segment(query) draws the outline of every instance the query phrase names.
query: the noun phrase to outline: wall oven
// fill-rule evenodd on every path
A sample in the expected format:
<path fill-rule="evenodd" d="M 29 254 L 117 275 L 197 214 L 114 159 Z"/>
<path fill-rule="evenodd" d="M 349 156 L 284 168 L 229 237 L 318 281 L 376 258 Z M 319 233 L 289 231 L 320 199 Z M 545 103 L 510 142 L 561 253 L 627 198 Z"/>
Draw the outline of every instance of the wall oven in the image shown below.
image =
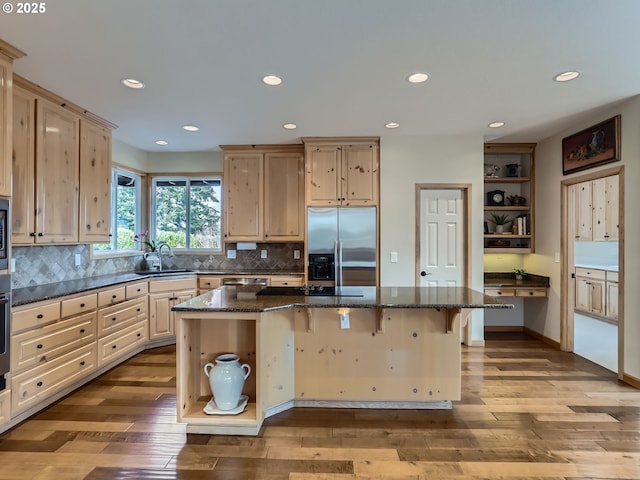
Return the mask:
<path fill-rule="evenodd" d="M 11 293 L 11 276 L 8 274 L 2 274 L 0 277 L 0 391 L 4 390 L 6 385 L 5 374 L 9 372 L 10 368 L 10 352 L 9 348 L 10 344 Z"/>

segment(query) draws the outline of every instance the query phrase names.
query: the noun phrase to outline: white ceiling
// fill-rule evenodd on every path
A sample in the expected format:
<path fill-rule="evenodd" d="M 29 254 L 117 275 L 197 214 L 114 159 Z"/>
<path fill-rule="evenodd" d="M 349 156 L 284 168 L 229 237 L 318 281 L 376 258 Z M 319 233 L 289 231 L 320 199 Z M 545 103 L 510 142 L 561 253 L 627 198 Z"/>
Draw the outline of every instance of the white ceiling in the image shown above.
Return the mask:
<path fill-rule="evenodd" d="M 487 140 L 538 141 L 606 106 L 640 93 L 640 0 L 102 0 L 48 0 L 44 14 L 0 14 L 0 37 L 29 54 L 15 63 L 15 72 L 120 126 L 113 137 L 147 151 L 200 151 L 216 149 L 221 144 L 298 143 L 301 136 L 481 135 Z M 551 78 L 564 70 L 578 70 L 583 74 L 575 81 L 560 85 Z M 134 77 L 148 84 L 145 90 L 133 91 L 120 86 L 122 77 Z M 422 85 L 410 85 L 404 78 L 415 71 L 425 71 L 432 77 Z M 259 80 L 266 74 L 278 74 L 285 80 L 280 87 L 267 87 Z M 499 130 L 488 129 L 487 124 L 498 119 L 508 123 Z M 202 129 L 196 133 L 183 132 L 181 125 L 196 124 Z M 290 121 L 298 124 L 298 130 L 286 131 L 281 125 Z M 391 132 L 383 126 L 391 120 L 401 125 Z M 171 144 L 161 148 L 153 142 L 165 138 Z"/>

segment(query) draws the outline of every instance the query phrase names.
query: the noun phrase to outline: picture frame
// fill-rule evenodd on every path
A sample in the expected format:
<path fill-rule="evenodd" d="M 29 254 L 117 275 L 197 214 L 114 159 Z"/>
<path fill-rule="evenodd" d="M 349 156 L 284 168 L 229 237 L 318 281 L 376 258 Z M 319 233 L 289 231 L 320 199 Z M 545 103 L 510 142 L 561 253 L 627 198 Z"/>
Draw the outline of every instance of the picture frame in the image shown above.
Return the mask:
<path fill-rule="evenodd" d="M 562 142 L 562 155 L 563 175 L 569 174 L 620 160 L 620 130 L 621 116 L 617 115 L 600 123 L 564 138 Z"/>

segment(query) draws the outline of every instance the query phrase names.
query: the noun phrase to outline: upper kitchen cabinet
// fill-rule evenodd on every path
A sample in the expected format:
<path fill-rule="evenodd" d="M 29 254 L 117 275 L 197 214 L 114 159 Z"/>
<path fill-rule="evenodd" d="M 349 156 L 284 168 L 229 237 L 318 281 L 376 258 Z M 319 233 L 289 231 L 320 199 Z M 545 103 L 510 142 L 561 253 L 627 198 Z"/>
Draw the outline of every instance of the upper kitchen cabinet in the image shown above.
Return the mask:
<path fill-rule="evenodd" d="M 256 145 L 254 146 L 221 146 L 224 153 L 224 183 L 225 187 L 224 206 L 224 236 L 226 242 L 246 241 L 253 242 L 284 242 L 304 240 L 304 183 L 303 150 L 301 145 Z"/>
<path fill-rule="evenodd" d="M 25 54 L 11 45 L 1 40 L 0 41 L 0 196 L 10 197 L 12 193 L 12 186 L 11 182 L 12 172 L 11 151 L 12 153 L 12 111 L 13 61 L 24 56 Z"/>
<path fill-rule="evenodd" d="M 111 130 L 89 122 L 81 120 L 80 127 L 80 164 L 79 227 L 79 242 L 106 243 L 110 241 L 111 225 Z"/>
<path fill-rule="evenodd" d="M 612 241 L 617 242 L 619 238 L 619 175 L 613 175 L 572 185 L 575 217 L 574 229 L 576 241 Z"/>
<path fill-rule="evenodd" d="M 302 139 L 305 144 L 306 202 L 307 206 L 376 206 L 379 201 L 379 139 L 375 137 L 333 138 L 306 137 Z"/>
<path fill-rule="evenodd" d="M 13 188 L 15 193 L 12 208 L 12 239 L 15 245 L 36 244 L 54 244 L 108 241 L 110 232 L 111 124 L 103 121 L 97 121 L 87 112 L 16 75 L 14 93 L 13 143 Z"/>
<path fill-rule="evenodd" d="M 534 161 L 535 143 L 489 143 L 484 145 L 484 219 L 485 223 L 484 246 L 484 253 L 533 253 L 535 234 L 535 198 Z"/>

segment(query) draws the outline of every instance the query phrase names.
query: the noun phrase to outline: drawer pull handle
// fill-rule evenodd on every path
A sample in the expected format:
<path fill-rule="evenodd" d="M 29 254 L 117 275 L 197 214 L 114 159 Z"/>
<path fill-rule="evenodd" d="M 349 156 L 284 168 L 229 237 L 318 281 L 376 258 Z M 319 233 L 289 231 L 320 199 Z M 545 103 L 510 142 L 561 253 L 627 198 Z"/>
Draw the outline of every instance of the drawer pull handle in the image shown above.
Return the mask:
<path fill-rule="evenodd" d="M 137 337 L 141 337 L 141 333 L 139 333 L 138 332 Z"/>
<path fill-rule="evenodd" d="M 82 366 L 86 365 L 85 364 L 85 361 L 81 361 L 80 364 Z"/>
<path fill-rule="evenodd" d="M 40 380 L 37 384 L 38 387 L 42 387 L 43 386 L 43 382 L 41 381 Z"/>
<path fill-rule="evenodd" d="M 82 308 L 83 308 L 87 305 L 85 303 L 81 303 L 80 306 Z"/>
<path fill-rule="evenodd" d="M 112 349 L 116 349 L 117 347 L 117 345 L 113 345 L 112 348 Z"/>
<path fill-rule="evenodd" d="M 534 292 L 532 291 L 529 292 L 530 295 L 534 295 Z"/>
<path fill-rule="evenodd" d="M 117 319 L 117 317 L 113 317 L 112 320 L 112 321 L 116 321 Z"/>
<path fill-rule="evenodd" d="M 138 288 L 137 291 L 140 292 L 141 292 L 141 288 Z"/>
<path fill-rule="evenodd" d="M 44 315 L 43 314 L 39 314 L 38 313 L 37 318 L 40 319 L 44 318 Z"/>
<path fill-rule="evenodd" d="M 43 344 L 38 344 L 37 347 L 37 349 L 41 349 L 43 348 Z"/>
<path fill-rule="evenodd" d="M 117 296 L 115 293 L 113 296 L 112 294 L 112 299 L 116 299 L 117 297 Z"/>
<path fill-rule="evenodd" d="M 85 332 L 85 329 L 81 329 L 80 332 L 82 334 L 86 333 Z"/>
<path fill-rule="evenodd" d="M 140 312 L 142 310 L 139 308 L 137 308 L 137 312 Z"/>

